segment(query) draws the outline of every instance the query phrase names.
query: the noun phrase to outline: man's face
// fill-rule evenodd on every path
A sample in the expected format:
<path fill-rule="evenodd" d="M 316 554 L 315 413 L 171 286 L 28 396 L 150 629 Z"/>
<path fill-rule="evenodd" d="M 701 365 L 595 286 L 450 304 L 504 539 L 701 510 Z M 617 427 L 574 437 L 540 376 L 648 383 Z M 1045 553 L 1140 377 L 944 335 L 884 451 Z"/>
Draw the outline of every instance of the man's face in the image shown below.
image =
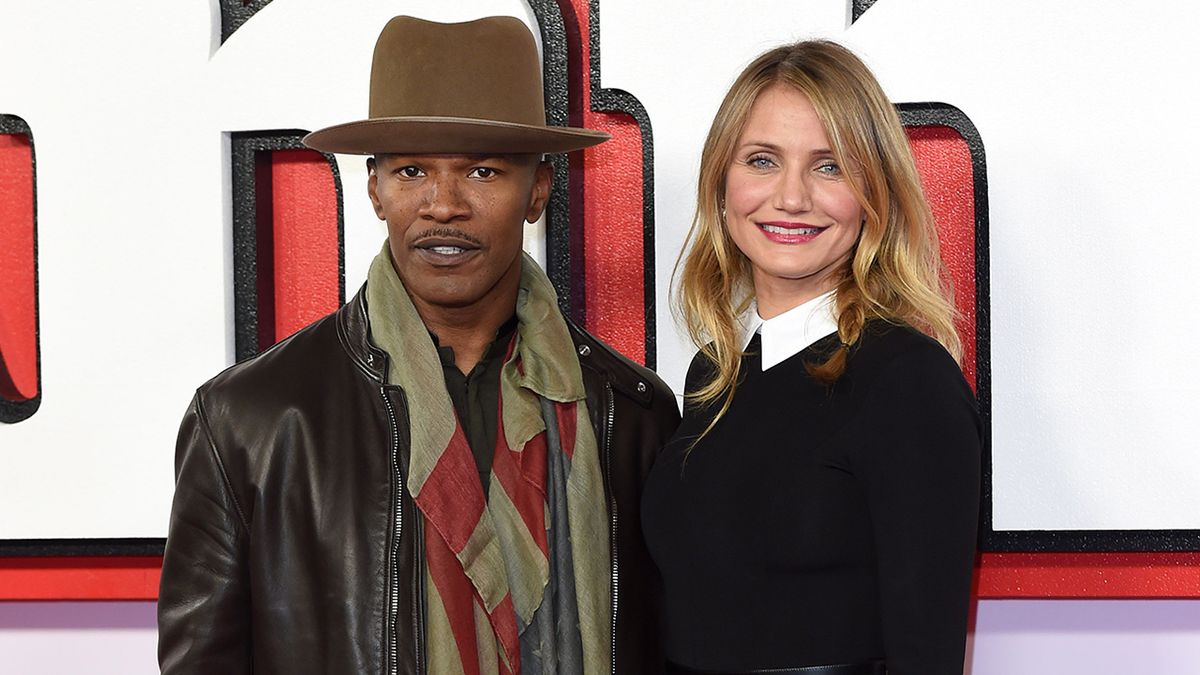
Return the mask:
<path fill-rule="evenodd" d="M 513 302 L 519 281 L 524 221 L 537 221 L 547 203 L 551 177 L 550 165 L 534 155 L 381 155 L 369 161 L 368 191 L 378 217 L 387 222 L 390 250 L 398 273 L 419 312 L 435 309 L 464 309 L 487 306 L 488 302 Z"/>

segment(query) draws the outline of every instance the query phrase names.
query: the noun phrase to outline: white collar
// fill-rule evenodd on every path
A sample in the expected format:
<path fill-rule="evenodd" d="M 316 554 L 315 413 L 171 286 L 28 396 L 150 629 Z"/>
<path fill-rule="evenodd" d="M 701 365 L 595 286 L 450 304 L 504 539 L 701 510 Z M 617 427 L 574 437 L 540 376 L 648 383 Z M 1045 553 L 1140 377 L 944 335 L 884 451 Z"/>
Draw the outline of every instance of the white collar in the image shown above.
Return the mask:
<path fill-rule="evenodd" d="M 752 303 L 743 318 L 742 349 L 747 346 L 755 333 L 761 333 L 762 367 L 764 371 L 793 356 L 820 339 L 837 331 L 837 323 L 834 317 L 834 291 L 830 291 L 768 320 L 764 320 L 759 316 L 756 303 Z"/>

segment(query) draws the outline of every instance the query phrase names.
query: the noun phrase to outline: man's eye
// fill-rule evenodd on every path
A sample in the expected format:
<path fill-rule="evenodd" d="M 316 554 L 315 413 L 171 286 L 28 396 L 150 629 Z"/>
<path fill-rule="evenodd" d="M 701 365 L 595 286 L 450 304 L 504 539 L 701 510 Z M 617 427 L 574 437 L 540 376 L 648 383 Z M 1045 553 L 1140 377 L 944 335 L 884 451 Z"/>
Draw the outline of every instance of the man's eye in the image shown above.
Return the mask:
<path fill-rule="evenodd" d="M 398 169 L 397 172 L 402 176 L 406 178 L 415 178 L 423 175 L 421 169 L 415 166 L 405 166 Z"/>
<path fill-rule="evenodd" d="M 497 172 L 496 170 L 490 167 L 476 167 L 470 171 L 469 177 L 485 179 L 491 178 L 495 176 Z"/>

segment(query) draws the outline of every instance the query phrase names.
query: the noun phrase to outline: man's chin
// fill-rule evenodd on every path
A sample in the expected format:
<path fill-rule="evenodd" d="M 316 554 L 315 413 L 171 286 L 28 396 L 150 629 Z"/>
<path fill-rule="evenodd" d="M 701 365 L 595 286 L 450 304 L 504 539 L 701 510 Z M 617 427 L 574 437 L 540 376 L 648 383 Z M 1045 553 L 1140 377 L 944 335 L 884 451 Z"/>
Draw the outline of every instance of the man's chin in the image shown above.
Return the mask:
<path fill-rule="evenodd" d="M 487 300 L 486 289 L 474 284 L 417 283 L 411 284 L 406 283 L 406 287 L 415 304 L 451 310 L 460 310 L 483 305 Z"/>

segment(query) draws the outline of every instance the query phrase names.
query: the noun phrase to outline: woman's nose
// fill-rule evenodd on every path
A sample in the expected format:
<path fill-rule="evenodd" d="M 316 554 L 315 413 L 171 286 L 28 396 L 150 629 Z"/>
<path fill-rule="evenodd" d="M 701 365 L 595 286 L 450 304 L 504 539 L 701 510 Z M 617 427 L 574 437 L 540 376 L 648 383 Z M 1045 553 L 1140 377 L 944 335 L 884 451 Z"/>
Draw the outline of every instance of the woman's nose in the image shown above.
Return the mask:
<path fill-rule="evenodd" d="M 803 171 L 791 169 L 782 172 L 779 177 L 779 182 L 776 187 L 775 200 L 774 206 L 779 210 L 792 213 L 806 211 L 811 209 L 811 192 Z"/>

